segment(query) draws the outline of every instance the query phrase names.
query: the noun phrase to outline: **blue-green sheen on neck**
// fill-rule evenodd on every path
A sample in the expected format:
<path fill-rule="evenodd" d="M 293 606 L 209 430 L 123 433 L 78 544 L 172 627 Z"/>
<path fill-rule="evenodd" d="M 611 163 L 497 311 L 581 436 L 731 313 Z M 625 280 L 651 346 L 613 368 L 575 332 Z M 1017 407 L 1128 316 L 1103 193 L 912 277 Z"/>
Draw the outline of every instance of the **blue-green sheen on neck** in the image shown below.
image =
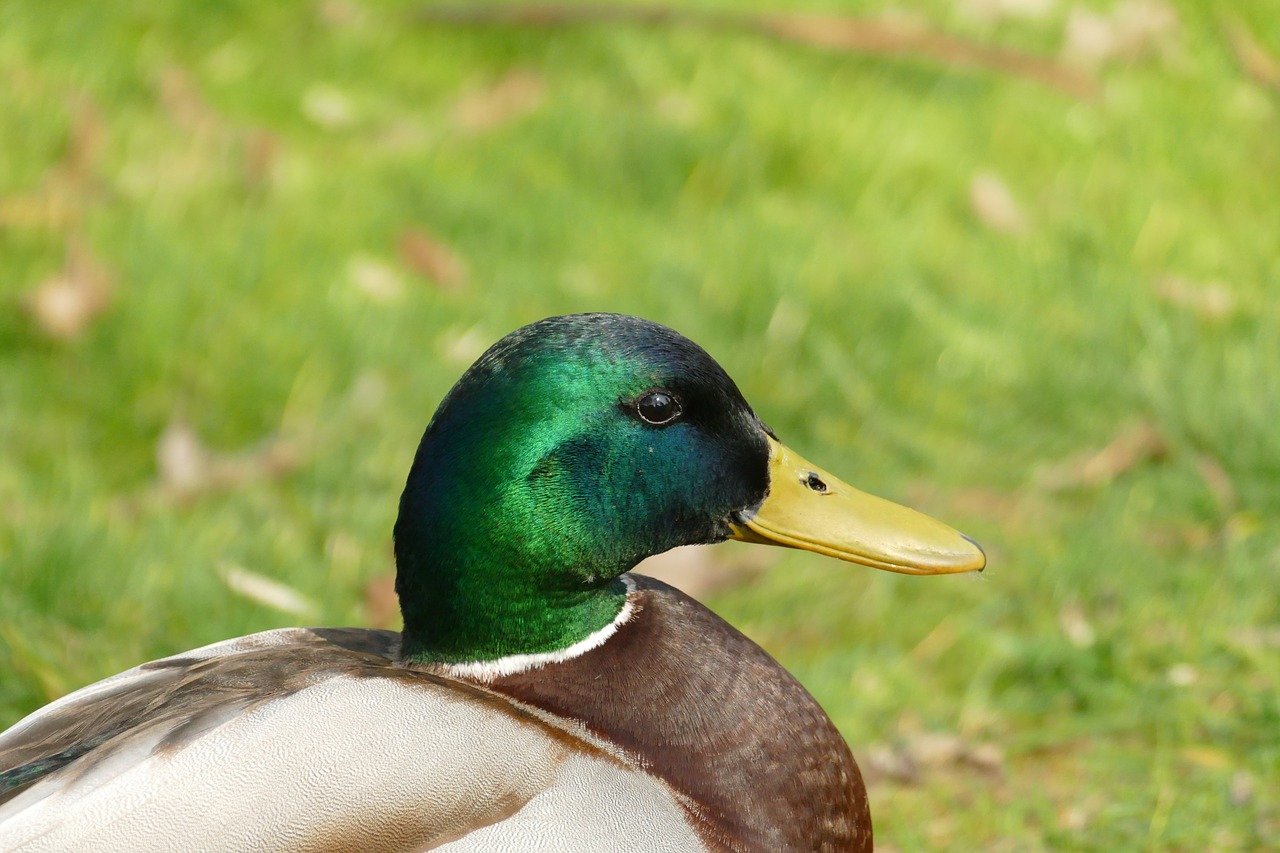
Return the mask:
<path fill-rule="evenodd" d="M 397 587 L 405 620 L 403 657 L 417 661 L 466 662 L 555 651 L 575 644 L 614 620 L 625 604 L 626 588 L 617 577 L 645 557 L 683 543 L 723 539 L 721 518 L 752 495 L 733 480 L 745 464 L 706 465 L 710 457 L 735 454 L 739 437 L 707 436 L 692 428 L 655 429 L 626 414 L 624 402 L 650 389 L 677 383 L 690 371 L 727 400 L 754 420 L 732 383 L 705 353 L 665 328 L 632 319 L 594 315 L 544 321 L 505 337 L 471 367 L 445 399 L 424 436 L 403 495 L 396 529 Z"/>

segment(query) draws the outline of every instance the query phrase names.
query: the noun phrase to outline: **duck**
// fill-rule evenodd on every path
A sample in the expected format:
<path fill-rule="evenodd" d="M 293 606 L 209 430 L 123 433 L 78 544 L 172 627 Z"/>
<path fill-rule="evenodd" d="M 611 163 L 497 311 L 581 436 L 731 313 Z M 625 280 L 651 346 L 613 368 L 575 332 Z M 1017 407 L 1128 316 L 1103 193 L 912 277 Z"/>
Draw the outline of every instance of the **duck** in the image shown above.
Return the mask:
<path fill-rule="evenodd" d="M 555 851 L 770 851 L 871 851 L 873 836 L 866 790 L 849 746 L 813 696 L 769 654 L 706 607 L 673 587 L 631 571 L 641 560 L 677 546 L 739 541 L 800 549 L 882 570 L 923 575 L 981 570 L 987 560 L 975 541 L 925 515 L 858 490 L 791 451 L 755 413 L 724 369 L 699 345 L 658 323 L 618 314 L 577 314 L 536 321 L 501 338 L 464 372 L 430 420 L 412 461 L 393 532 L 403 630 L 298 627 L 268 630 L 149 662 L 69 693 L 0 733 L 0 851 Z"/>

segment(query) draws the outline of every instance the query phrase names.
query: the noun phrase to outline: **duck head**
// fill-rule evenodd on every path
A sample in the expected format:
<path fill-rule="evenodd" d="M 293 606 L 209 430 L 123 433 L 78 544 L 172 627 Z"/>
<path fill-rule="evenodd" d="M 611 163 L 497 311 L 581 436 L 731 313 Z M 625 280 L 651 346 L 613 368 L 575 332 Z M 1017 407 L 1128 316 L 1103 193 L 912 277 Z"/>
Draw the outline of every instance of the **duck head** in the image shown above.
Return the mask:
<path fill-rule="evenodd" d="M 510 655 L 547 653 L 568 647 L 614 621 L 627 599 L 621 575 L 645 558 L 677 546 L 735 539 L 804 549 L 878 568 L 920 575 L 982 569 L 986 560 L 975 542 L 927 516 L 858 491 L 787 449 L 752 410 L 726 372 L 700 347 L 667 327 L 625 315 L 587 314 L 550 318 L 513 332 L 484 353 L 445 397 L 421 440 L 403 495 L 395 528 L 397 588 L 405 621 L 403 656 L 414 661 L 453 663 L 493 660 Z"/>

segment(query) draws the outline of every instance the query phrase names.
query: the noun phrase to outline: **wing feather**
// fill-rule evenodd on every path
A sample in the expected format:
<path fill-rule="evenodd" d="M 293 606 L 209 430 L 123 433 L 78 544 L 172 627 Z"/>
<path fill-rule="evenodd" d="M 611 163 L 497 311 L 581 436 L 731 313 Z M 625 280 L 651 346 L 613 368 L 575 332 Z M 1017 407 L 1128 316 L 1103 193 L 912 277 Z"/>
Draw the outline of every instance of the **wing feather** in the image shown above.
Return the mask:
<path fill-rule="evenodd" d="M 521 850 L 578 851 L 610 849 L 701 850 L 677 797 L 639 765 L 574 725 L 478 688 L 394 663 L 395 633 L 290 629 L 245 638 L 148 664 L 72 694 L 0 735 L 0 786 L 9 786 L 0 805 L 0 850 L 199 851 L 266 850 L 315 851 Z"/>

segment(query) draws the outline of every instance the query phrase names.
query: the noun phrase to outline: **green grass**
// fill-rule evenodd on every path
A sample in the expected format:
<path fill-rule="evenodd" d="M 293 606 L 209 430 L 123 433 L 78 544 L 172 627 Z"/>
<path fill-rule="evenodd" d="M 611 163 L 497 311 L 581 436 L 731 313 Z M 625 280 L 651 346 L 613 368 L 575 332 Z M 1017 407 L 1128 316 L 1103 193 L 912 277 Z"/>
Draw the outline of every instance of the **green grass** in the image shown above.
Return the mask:
<path fill-rule="evenodd" d="M 410 4 L 10 3 L 0 13 L 0 365 L 0 726 L 71 689 L 146 659 L 297 620 L 232 594 L 217 569 L 237 564 L 286 583 L 319 603 L 314 623 L 366 623 L 365 584 L 391 571 L 389 529 L 413 448 L 435 404 L 478 350 L 513 327 L 556 312 L 615 309 L 671 324 L 710 349 L 789 445 L 867 489 L 915 504 L 976 536 L 992 557 L 984 578 L 907 579 L 796 555 L 710 604 L 769 648 L 827 707 L 860 756 L 936 732 L 1004 750 L 998 770 L 925 766 L 914 783 L 876 778 L 871 793 L 883 850 L 1261 850 L 1280 833 L 1280 192 L 1280 96 L 1245 75 L 1231 52 L 1219 3 L 1174 2 L 1181 26 L 1162 52 L 1107 66 L 1099 99 L 1084 103 L 1011 77 L 824 52 L 727 32 L 600 27 L 557 31 L 436 29 L 409 24 Z M 179 415 L 217 452 L 237 452 L 278 434 L 299 450 L 298 468 L 178 502 L 156 490 L 156 440 Z M 112 302 L 75 341 L 53 341 L 22 308 L 26 295 L 62 269 L 68 237 L 79 237 L 113 280 Z M 937 26 L 1014 48 L 1056 54 L 1070 9 L 1059 3 L 1045 19 L 983 24 L 942 0 L 914 6 Z M 1133 459 L 1112 478 L 1049 489 L 1046 472 L 1147 422 L 1167 451 Z M 395 246 L 404 228 L 426 228 L 467 262 L 469 283 L 459 291 L 440 287 L 408 267 Z M 458 110 L 521 69 L 541 80 L 541 94 L 488 128 L 467 130 Z M 1014 236 L 984 226 L 968 200 L 972 179 L 996 173 L 1020 202 L 1029 230 Z M 1272 53 L 1280 56 L 1280 14 L 1266 4 L 1239 4 L 1238 19 Z M 382 263 L 403 286 L 375 299 L 353 282 L 353 264 Z M 1226 296 L 1225 313 L 1178 296 L 1207 286 Z"/>

